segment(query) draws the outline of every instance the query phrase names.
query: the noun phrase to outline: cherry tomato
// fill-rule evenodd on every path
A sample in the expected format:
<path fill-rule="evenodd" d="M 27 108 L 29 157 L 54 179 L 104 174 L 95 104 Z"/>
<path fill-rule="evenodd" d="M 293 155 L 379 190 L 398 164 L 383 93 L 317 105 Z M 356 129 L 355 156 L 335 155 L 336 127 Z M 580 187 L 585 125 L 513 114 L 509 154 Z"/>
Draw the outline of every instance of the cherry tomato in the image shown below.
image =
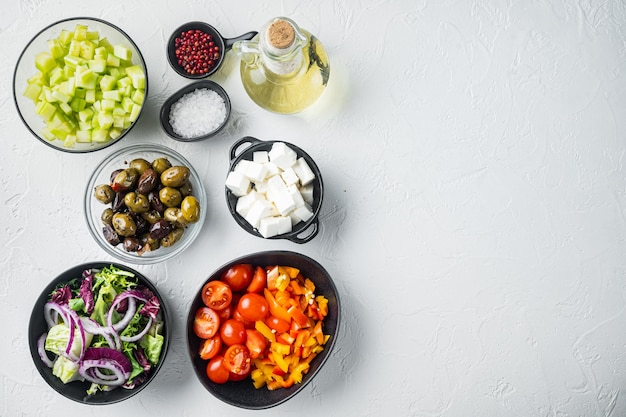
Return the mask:
<path fill-rule="evenodd" d="M 250 372 L 242 374 L 236 374 L 232 372 L 229 372 L 228 382 L 229 381 L 240 381 L 246 379 L 250 374 Z"/>
<path fill-rule="evenodd" d="M 241 344 L 234 344 L 227 349 L 224 356 L 224 367 L 230 372 L 239 376 L 248 374 L 251 369 L 251 364 L 250 353 L 247 347 Z"/>
<path fill-rule="evenodd" d="M 242 316 L 241 315 L 239 311 L 235 308 L 232 315 L 232 318 L 243 323 L 245 328 L 248 329 L 255 328 L 255 322 L 247 320 Z"/>
<path fill-rule="evenodd" d="M 256 266 L 252 280 L 247 288 L 247 292 L 262 293 L 264 288 L 267 286 L 267 276 L 266 272 L 264 268 L 259 266 Z"/>
<path fill-rule="evenodd" d="M 236 309 L 243 318 L 249 321 L 256 321 L 263 320 L 267 315 L 269 310 L 269 306 L 264 296 L 256 293 L 247 293 L 242 296 L 237 305 Z"/>
<path fill-rule="evenodd" d="M 201 344 L 199 350 L 199 354 L 202 359 L 207 360 L 212 358 L 218 354 L 221 348 L 222 344 L 222 340 L 220 336 L 216 334 L 216 335 L 209 339 L 205 339 Z"/>
<path fill-rule="evenodd" d="M 269 327 L 274 330 L 278 333 L 283 333 L 288 332 L 291 326 L 290 322 L 288 322 L 284 320 L 271 315 L 265 319 L 265 322 L 268 326 Z"/>
<path fill-rule="evenodd" d="M 241 291 L 247 288 L 251 281 L 254 273 L 253 265 L 249 264 L 236 264 L 229 268 L 221 277 L 221 281 L 227 284 L 234 291 Z"/>
<path fill-rule="evenodd" d="M 267 346 L 267 340 L 258 330 L 254 329 L 246 329 L 246 342 L 245 344 L 249 351 L 251 359 L 255 359 L 261 356 L 265 350 Z"/>
<path fill-rule="evenodd" d="M 218 310 L 217 313 L 220 318 L 220 322 L 222 323 L 227 320 L 231 318 L 232 318 L 233 313 L 234 309 L 232 303 L 225 308 L 221 310 Z"/>
<path fill-rule="evenodd" d="M 205 305 L 215 310 L 222 310 L 229 306 L 232 300 L 232 291 L 230 287 L 223 282 L 216 280 L 206 282 L 202 290 L 202 300 Z"/>
<path fill-rule="evenodd" d="M 208 307 L 201 307 L 196 311 L 194 319 L 193 328 L 196 335 L 204 339 L 209 339 L 216 335 L 220 326 L 220 322 L 219 317 L 215 311 Z"/>
<path fill-rule="evenodd" d="M 206 373 L 209 379 L 215 383 L 222 384 L 228 381 L 230 372 L 226 369 L 224 357 L 219 355 L 212 358 L 208 363 L 206 369 Z"/>
<path fill-rule="evenodd" d="M 245 327 L 243 323 L 235 319 L 228 319 L 221 325 L 220 330 L 220 335 L 224 343 L 229 346 L 239 344 L 245 343 L 246 337 L 246 331 Z"/>

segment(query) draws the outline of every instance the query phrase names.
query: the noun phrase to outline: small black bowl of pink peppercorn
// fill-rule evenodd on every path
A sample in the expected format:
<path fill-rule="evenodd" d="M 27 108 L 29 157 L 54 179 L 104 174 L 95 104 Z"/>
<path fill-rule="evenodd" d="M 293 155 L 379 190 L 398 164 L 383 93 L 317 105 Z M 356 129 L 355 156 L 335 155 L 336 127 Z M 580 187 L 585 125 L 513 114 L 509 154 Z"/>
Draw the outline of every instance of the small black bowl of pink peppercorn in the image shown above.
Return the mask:
<path fill-rule="evenodd" d="M 225 38 L 212 26 L 206 23 L 198 21 L 193 21 L 178 27 L 171 35 L 167 45 L 167 52 L 168 60 L 172 68 L 181 76 L 192 79 L 200 79 L 210 76 L 219 69 L 224 59 L 224 55 L 232 46 L 235 42 L 243 40 L 250 40 L 258 34 L 254 30 L 234 38 Z"/>

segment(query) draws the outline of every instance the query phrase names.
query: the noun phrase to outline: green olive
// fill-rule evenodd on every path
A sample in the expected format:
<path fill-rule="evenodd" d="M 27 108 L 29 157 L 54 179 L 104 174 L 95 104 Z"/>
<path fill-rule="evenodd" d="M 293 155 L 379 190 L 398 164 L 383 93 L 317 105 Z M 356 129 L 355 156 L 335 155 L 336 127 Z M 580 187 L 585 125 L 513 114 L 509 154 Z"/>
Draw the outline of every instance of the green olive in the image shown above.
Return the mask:
<path fill-rule="evenodd" d="M 162 157 L 155 159 L 152 163 L 152 168 L 156 171 L 158 175 L 160 175 L 166 170 L 171 167 L 172 167 L 171 162 L 166 158 Z"/>
<path fill-rule="evenodd" d="M 172 166 L 161 173 L 160 179 L 162 184 L 167 187 L 179 187 L 183 185 L 188 179 L 190 175 L 190 169 L 184 166 Z"/>
<path fill-rule="evenodd" d="M 182 195 L 178 189 L 172 187 L 166 186 L 159 191 L 159 199 L 165 206 L 170 207 L 174 207 L 179 206 L 182 200 Z"/>
<path fill-rule="evenodd" d="M 193 194 L 193 189 L 192 185 L 190 181 L 185 181 L 179 188 L 180 191 L 184 198 L 185 197 Z"/>
<path fill-rule="evenodd" d="M 193 223 L 199 220 L 200 214 L 200 205 L 197 199 L 193 196 L 186 196 L 181 203 L 181 211 L 183 216 L 188 222 Z"/>
<path fill-rule="evenodd" d="M 107 208 L 102 212 L 101 216 L 101 220 L 104 226 L 105 225 L 112 225 L 112 218 L 114 214 L 113 210 L 111 208 Z"/>
<path fill-rule="evenodd" d="M 112 202 L 114 198 L 115 193 L 109 184 L 102 184 L 96 186 L 94 190 L 94 197 L 100 202 L 104 204 L 108 204 Z"/>
<path fill-rule="evenodd" d="M 112 188 L 119 191 L 131 189 L 131 188 L 135 187 L 139 177 L 138 171 L 134 168 L 127 168 L 117 173 L 113 181 Z"/>
<path fill-rule="evenodd" d="M 184 232 L 184 228 L 176 228 L 171 231 L 166 236 L 162 238 L 160 242 L 162 247 L 169 247 L 173 245 L 175 243 L 180 240 Z"/>
<path fill-rule="evenodd" d="M 131 160 L 129 164 L 129 168 L 133 168 L 136 169 L 140 176 L 147 169 L 151 167 L 151 164 L 146 160 L 142 158 L 137 158 L 132 160 Z"/>
<path fill-rule="evenodd" d="M 124 195 L 124 201 L 125 204 L 132 212 L 137 213 L 144 213 L 148 211 L 151 207 L 147 197 L 143 194 L 141 194 L 134 192 L 130 192 Z"/>
<path fill-rule="evenodd" d="M 115 213 L 112 218 L 112 224 L 115 231 L 121 236 L 133 236 L 136 232 L 137 227 L 135 222 L 132 218 L 128 213 Z"/>
<path fill-rule="evenodd" d="M 150 210 L 142 214 L 142 216 L 148 223 L 152 224 L 162 219 L 161 215 L 158 211 L 154 210 Z"/>
<path fill-rule="evenodd" d="M 179 207 L 170 207 L 165 210 L 163 217 L 167 220 L 179 226 L 183 227 L 187 226 L 189 222 L 184 218 L 182 211 Z"/>

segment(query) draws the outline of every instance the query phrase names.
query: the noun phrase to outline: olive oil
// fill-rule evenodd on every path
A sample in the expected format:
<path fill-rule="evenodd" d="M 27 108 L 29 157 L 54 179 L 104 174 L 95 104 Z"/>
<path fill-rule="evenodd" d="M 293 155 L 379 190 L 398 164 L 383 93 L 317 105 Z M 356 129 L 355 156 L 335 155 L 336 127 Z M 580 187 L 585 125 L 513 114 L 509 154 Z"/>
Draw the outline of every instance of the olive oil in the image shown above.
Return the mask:
<path fill-rule="evenodd" d="M 262 108 L 276 113 L 289 114 L 300 112 L 315 103 L 327 88 L 330 74 L 330 67 L 327 52 L 319 40 L 309 32 L 300 28 L 292 21 L 286 18 L 277 18 L 267 24 L 265 31 L 261 31 L 251 42 L 233 46 L 233 50 L 240 52 L 242 56 L 240 68 L 241 77 L 244 88 L 251 99 Z"/>

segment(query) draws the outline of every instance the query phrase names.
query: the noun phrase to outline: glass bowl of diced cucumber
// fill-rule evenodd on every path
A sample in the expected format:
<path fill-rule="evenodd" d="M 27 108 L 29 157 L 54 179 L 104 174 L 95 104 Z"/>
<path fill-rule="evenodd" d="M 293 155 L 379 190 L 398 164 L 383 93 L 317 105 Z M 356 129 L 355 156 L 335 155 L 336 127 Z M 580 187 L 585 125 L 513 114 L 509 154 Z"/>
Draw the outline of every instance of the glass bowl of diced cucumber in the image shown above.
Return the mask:
<path fill-rule="evenodd" d="M 13 80 L 14 99 L 19 115 L 30 132 L 43 143 L 55 149 L 72 153 L 90 152 L 105 148 L 122 139 L 132 128 L 140 117 L 148 90 L 148 82 L 146 65 L 138 46 L 123 30 L 108 22 L 97 18 L 79 17 L 65 19 L 52 24 L 39 31 L 25 47 L 16 64 Z"/>

